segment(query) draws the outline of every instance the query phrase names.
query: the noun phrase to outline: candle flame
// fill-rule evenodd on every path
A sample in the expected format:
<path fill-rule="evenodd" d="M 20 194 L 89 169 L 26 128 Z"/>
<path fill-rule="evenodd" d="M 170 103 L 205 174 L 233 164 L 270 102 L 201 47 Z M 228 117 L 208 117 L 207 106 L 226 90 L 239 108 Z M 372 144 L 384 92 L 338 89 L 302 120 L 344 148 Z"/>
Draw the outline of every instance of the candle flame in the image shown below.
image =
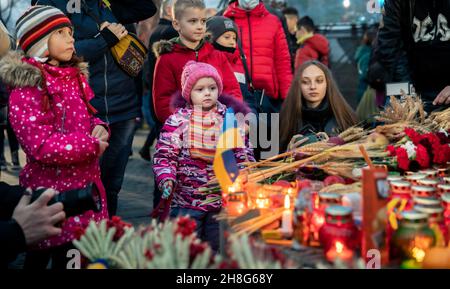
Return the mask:
<path fill-rule="evenodd" d="M 423 262 L 425 255 L 425 254 L 424 250 L 420 249 L 421 248 L 414 247 L 412 250 L 412 255 L 416 260 L 416 261 L 420 263 Z"/>
<path fill-rule="evenodd" d="M 292 188 L 289 188 L 287 191 L 288 195 L 291 195 L 293 191 Z"/>
<path fill-rule="evenodd" d="M 290 200 L 289 195 L 286 195 L 284 201 L 284 207 L 286 210 L 290 209 Z"/>
<path fill-rule="evenodd" d="M 344 246 L 341 242 L 337 241 L 335 244 L 336 251 L 339 255 L 340 254 L 343 252 Z"/>
<path fill-rule="evenodd" d="M 229 187 L 228 190 L 229 193 L 235 193 L 236 191 L 236 187 L 233 185 Z"/>

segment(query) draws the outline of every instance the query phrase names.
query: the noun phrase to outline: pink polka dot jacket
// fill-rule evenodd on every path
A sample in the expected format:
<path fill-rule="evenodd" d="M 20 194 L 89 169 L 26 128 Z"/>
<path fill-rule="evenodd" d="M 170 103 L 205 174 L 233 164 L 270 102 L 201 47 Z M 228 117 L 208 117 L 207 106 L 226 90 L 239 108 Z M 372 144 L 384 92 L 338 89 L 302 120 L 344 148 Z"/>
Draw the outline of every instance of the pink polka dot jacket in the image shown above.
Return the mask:
<path fill-rule="evenodd" d="M 43 249 L 64 244 L 72 241 L 91 220 L 100 220 L 107 217 L 106 200 L 105 191 L 100 179 L 99 158 L 99 141 L 90 135 L 96 125 L 106 125 L 102 121 L 88 112 L 87 103 L 94 95 L 87 82 L 87 63 L 81 63 L 72 67 L 57 67 L 37 62 L 35 59 L 27 58 L 16 52 L 11 52 L 0 61 L 0 76 L 11 91 L 9 102 L 9 118 L 13 129 L 27 157 L 27 163 L 20 175 L 20 185 L 34 189 L 40 187 L 53 188 L 61 192 L 84 187 L 88 184 L 94 182 L 98 189 L 102 207 L 101 212 L 88 211 L 81 215 L 66 219 L 62 226 L 62 234 L 43 241 L 36 247 Z"/>

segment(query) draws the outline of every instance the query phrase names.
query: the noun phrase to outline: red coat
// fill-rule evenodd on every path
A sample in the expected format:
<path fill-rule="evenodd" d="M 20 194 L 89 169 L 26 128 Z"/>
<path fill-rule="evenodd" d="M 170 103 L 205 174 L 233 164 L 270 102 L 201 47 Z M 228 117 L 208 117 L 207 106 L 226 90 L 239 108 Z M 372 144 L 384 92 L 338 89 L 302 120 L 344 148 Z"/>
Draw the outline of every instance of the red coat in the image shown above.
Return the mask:
<path fill-rule="evenodd" d="M 232 95 L 242 101 L 243 99 L 239 85 L 228 61 L 226 57 L 222 52 L 215 50 L 213 46 L 206 41 L 199 50 L 195 51 L 177 43 L 169 41 L 160 41 L 155 47 L 156 52 L 158 59 L 155 68 L 153 87 L 153 103 L 156 115 L 159 121 L 165 123 L 166 119 L 175 112 L 170 107 L 171 98 L 176 92 L 181 91 L 181 77 L 184 66 L 190 60 L 208 63 L 212 65 L 218 70 L 222 77 L 223 81 L 224 94 Z"/>
<path fill-rule="evenodd" d="M 237 48 L 234 53 L 225 52 L 221 52 L 225 55 L 229 62 L 231 66 L 232 70 L 236 77 L 240 85 L 241 84 L 245 84 L 246 82 L 246 78 L 245 71 L 240 54 L 239 50 Z"/>
<path fill-rule="evenodd" d="M 287 95 L 292 80 L 291 61 L 286 37 L 280 21 L 276 16 L 269 13 L 262 2 L 249 12 L 238 7 L 238 2 L 230 4 L 223 15 L 234 20 L 239 28 L 240 37 L 242 41 L 244 51 L 247 57 L 249 67 L 255 88 L 265 90 L 265 94 L 277 99 L 280 98 L 284 99 Z"/>
<path fill-rule="evenodd" d="M 323 35 L 319 34 L 314 34 L 312 37 L 306 40 L 301 47 L 297 50 L 296 54 L 295 65 L 295 70 L 305 62 L 311 60 L 318 60 L 327 66 L 329 66 L 329 41 Z"/>

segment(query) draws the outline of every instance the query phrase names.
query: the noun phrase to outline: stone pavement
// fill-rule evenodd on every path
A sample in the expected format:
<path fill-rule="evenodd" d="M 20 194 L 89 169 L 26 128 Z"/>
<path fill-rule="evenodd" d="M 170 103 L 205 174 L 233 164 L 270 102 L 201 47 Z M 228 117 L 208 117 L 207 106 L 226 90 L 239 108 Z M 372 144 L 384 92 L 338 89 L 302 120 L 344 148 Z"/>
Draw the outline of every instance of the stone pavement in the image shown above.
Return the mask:
<path fill-rule="evenodd" d="M 138 225 L 144 223 L 150 223 L 149 215 L 152 209 L 153 199 L 152 193 L 154 184 L 151 164 L 141 158 L 138 152 L 144 143 L 149 130 L 137 130 L 133 144 L 133 154 L 130 158 L 127 167 L 123 184 L 122 189 L 119 195 L 119 200 L 118 215 L 122 217 L 125 221 L 130 222 L 134 225 Z M 9 170 L 7 171 L 2 171 L 1 180 L 12 185 L 18 184 L 18 178 L 19 172 L 13 172 Z M 11 159 L 9 149 L 5 141 L 5 158 L 9 163 Z M 20 157 L 21 165 L 25 165 L 25 154 L 20 150 Z"/>

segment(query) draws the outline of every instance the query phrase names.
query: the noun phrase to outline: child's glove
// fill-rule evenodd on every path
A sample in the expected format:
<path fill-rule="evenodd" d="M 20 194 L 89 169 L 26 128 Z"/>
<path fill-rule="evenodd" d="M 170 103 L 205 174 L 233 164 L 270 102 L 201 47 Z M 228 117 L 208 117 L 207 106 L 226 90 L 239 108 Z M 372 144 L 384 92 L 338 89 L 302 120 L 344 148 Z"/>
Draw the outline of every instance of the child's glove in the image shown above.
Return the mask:
<path fill-rule="evenodd" d="M 162 196 L 163 199 L 168 199 L 171 194 L 173 190 L 173 182 L 171 181 L 166 181 L 162 186 L 163 189 Z"/>
<path fill-rule="evenodd" d="M 152 211 L 151 216 L 153 218 L 155 218 L 162 222 L 166 220 L 169 215 L 171 200 L 172 202 L 173 193 L 172 195 L 173 189 L 173 181 L 166 181 L 162 186 L 163 193 L 160 201 L 156 208 Z"/>

